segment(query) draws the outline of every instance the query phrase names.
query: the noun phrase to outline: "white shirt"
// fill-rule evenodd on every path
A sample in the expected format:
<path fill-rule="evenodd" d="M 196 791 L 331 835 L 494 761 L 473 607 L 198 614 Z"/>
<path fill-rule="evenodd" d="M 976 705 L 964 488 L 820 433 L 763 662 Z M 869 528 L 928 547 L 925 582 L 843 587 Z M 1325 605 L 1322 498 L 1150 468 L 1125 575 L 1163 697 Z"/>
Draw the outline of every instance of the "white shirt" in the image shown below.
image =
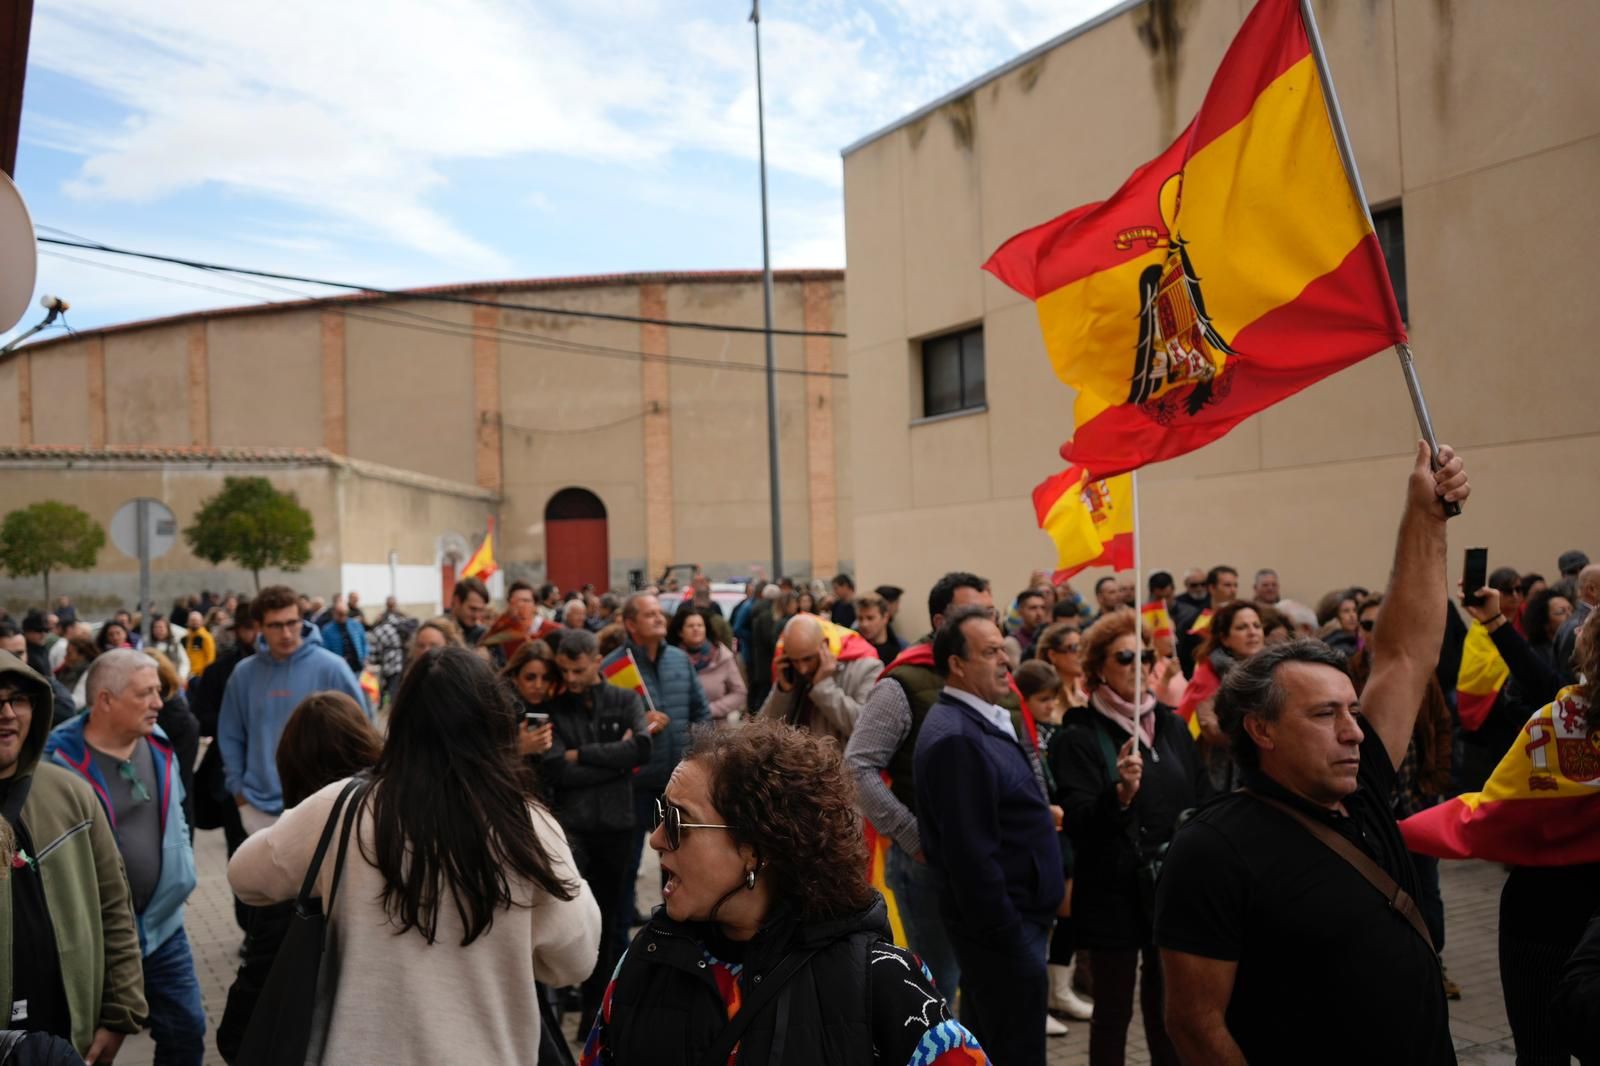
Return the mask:
<path fill-rule="evenodd" d="M 1009 713 L 1002 708 L 979 698 L 971 693 L 948 686 L 941 691 L 943 695 L 950 697 L 975 709 L 989 722 L 1007 735 L 1014 741 L 1018 739 Z"/>

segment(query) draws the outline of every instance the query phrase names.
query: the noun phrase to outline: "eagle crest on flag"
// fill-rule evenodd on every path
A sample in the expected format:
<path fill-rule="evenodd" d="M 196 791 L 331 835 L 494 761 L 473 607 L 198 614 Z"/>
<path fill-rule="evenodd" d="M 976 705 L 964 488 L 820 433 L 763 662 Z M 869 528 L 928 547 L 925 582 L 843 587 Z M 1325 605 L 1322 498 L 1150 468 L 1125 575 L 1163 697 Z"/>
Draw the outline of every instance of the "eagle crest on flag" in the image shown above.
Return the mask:
<path fill-rule="evenodd" d="M 1160 210 L 1168 236 L 1164 241 L 1148 226 L 1118 234 L 1117 245 L 1138 237 L 1157 247 L 1163 242 L 1168 250 L 1165 262 L 1147 267 L 1140 273 L 1140 325 L 1134 370 L 1127 402 L 1143 406 L 1160 424 L 1168 424 L 1181 410 L 1191 416 L 1222 396 L 1218 390 L 1226 381 L 1227 356 L 1237 353 L 1217 331 L 1206 311 L 1199 280 L 1187 251 L 1187 244 L 1175 228 L 1183 178 L 1181 173 L 1169 177 L 1159 192 Z M 1167 396 L 1176 390 L 1184 390 L 1182 396 Z"/>

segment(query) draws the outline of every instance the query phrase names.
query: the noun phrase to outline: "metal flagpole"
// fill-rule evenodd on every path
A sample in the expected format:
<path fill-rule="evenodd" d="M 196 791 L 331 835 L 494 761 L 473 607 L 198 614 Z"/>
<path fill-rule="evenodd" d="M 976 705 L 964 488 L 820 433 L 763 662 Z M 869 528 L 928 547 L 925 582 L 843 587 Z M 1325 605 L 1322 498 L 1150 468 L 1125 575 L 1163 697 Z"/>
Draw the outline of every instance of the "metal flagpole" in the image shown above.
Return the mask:
<path fill-rule="evenodd" d="M 764 102 L 760 42 L 760 23 L 759 0 L 753 0 L 750 21 L 754 27 L 757 96 L 758 102 L 758 134 L 762 229 L 767 427 L 772 568 L 771 579 L 777 582 L 783 574 L 781 487 L 779 463 L 779 432 L 777 407 L 773 326 L 773 276 L 771 271 L 764 127 Z"/>
<path fill-rule="evenodd" d="M 1313 9 L 1312 0 L 1299 0 L 1302 17 L 1338 148 L 1347 176 L 1370 229 L 1374 229 L 1367 198 L 1351 144 Z M 1439 448 L 1409 344 L 1403 341 L 1394 345 L 1422 436 L 1433 454 L 1433 464 L 1437 469 Z M 1460 503 L 1452 501 L 1441 501 L 1446 515 L 1452 517 L 1460 513 Z"/>
<path fill-rule="evenodd" d="M 1133 606 L 1136 620 L 1135 631 L 1135 714 L 1134 729 L 1137 737 L 1139 725 L 1138 719 L 1144 689 L 1143 652 L 1143 629 L 1141 595 L 1142 581 L 1142 547 L 1140 533 L 1138 470 L 1131 472 L 1131 490 L 1133 517 L 1133 550 L 1135 581 L 1135 598 Z"/>

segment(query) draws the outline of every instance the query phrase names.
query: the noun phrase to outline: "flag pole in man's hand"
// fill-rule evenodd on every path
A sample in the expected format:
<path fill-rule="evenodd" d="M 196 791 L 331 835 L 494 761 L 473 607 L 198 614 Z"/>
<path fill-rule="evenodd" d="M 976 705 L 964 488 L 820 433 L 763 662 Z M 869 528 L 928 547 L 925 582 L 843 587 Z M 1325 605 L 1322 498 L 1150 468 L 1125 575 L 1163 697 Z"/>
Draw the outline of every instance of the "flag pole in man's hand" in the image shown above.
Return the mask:
<path fill-rule="evenodd" d="M 1342 161 L 1355 195 L 1371 226 L 1370 209 L 1328 63 L 1313 9 L 1312 0 L 1300 0 L 1302 17 Z M 1431 451 L 1433 467 L 1437 470 L 1441 464 L 1440 449 L 1416 369 L 1411 348 L 1405 340 L 1394 345 L 1422 436 Z M 1461 503 L 1447 498 L 1441 498 L 1446 517 L 1454 517 L 1461 512 Z"/>

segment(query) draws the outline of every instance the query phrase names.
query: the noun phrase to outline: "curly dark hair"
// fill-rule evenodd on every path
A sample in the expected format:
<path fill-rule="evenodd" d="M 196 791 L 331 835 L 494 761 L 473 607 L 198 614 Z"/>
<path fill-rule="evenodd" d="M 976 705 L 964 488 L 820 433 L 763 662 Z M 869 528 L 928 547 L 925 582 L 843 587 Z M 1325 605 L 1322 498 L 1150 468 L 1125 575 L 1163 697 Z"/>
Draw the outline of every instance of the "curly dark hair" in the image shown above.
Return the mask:
<path fill-rule="evenodd" d="M 1237 600 L 1224 605 L 1215 612 L 1195 654 L 1196 662 L 1206 657 L 1219 646 L 1230 631 L 1238 614 L 1247 609 L 1255 613 L 1263 628 L 1263 634 L 1266 630 L 1266 620 L 1261 609 L 1251 600 Z"/>
<path fill-rule="evenodd" d="M 1523 612 L 1522 622 L 1527 641 L 1531 645 L 1546 645 L 1552 642 L 1554 635 L 1550 630 L 1551 602 L 1556 599 L 1567 600 L 1570 606 L 1571 602 L 1567 597 L 1555 589 L 1547 587 L 1533 595 L 1527 602 Z"/>
<path fill-rule="evenodd" d="M 792 903 L 804 920 L 829 920 L 859 912 L 870 904 L 874 894 L 867 880 L 867 850 L 855 805 L 856 789 L 835 740 L 798 730 L 781 721 L 760 716 L 737 730 L 704 727 L 696 731 L 687 759 L 698 760 L 708 773 L 712 803 L 727 824 L 736 843 L 750 845 L 769 873 L 774 892 Z"/>

